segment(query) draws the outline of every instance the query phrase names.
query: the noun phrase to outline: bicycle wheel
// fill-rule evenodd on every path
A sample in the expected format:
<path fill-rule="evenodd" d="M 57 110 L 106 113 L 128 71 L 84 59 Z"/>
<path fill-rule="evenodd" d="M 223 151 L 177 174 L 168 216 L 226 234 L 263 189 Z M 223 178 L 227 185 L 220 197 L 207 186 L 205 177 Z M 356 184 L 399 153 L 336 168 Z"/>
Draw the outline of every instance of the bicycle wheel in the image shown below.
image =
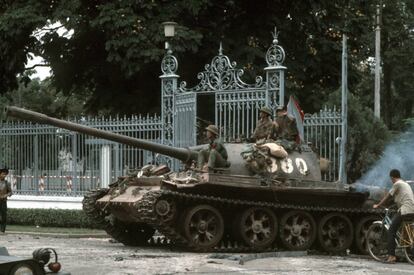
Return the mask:
<path fill-rule="evenodd" d="M 408 262 L 412 264 L 414 264 L 414 244 L 413 246 L 407 247 L 404 248 L 404 250 L 405 256 Z"/>
<path fill-rule="evenodd" d="M 382 262 L 386 260 L 387 256 L 387 231 L 383 225 L 384 224 L 377 223 L 373 223 L 369 228 L 366 234 L 366 240 L 367 250 L 371 256 L 372 257 L 376 260 Z"/>

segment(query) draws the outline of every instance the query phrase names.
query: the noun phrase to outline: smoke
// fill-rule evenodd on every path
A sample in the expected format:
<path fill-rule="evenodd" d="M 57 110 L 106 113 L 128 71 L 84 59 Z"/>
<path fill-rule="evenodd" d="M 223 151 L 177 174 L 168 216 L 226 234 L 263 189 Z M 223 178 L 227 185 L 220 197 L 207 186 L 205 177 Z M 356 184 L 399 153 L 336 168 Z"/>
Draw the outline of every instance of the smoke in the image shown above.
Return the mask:
<path fill-rule="evenodd" d="M 357 182 L 366 185 L 371 185 L 383 188 L 390 185 L 389 173 L 391 169 L 397 169 L 401 172 L 401 176 L 403 179 L 410 180 L 414 179 L 414 125 L 409 130 L 398 136 L 394 141 L 387 145 L 382 156 L 373 166 L 370 170 L 361 177 Z"/>

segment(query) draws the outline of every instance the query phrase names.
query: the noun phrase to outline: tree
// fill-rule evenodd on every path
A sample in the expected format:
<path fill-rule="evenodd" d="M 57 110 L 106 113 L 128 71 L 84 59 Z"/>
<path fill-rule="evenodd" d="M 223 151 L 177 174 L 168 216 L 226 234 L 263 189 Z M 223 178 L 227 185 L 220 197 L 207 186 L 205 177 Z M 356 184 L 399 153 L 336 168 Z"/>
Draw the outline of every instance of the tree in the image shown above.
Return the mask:
<path fill-rule="evenodd" d="M 22 82 L 15 91 L 3 94 L 0 98 L 0 107 L 3 111 L 6 106 L 16 106 L 25 108 L 52 116 L 63 117 L 71 117 L 85 115 L 84 110 L 84 106 L 90 94 L 86 93 L 81 94 L 65 95 L 61 92 L 57 91 L 51 84 L 50 80 L 41 81 L 38 79 L 34 79 L 26 85 Z M 0 119 L 4 120 L 5 118 L 4 113 L 0 113 Z M 26 74 L 24 77 L 28 77 Z"/>
<path fill-rule="evenodd" d="M 347 154 L 346 167 L 348 178 L 348 182 L 353 183 L 362 176 L 368 169 L 381 155 L 386 145 L 390 140 L 391 136 L 390 133 L 385 125 L 382 121 L 375 117 L 372 109 L 364 105 L 360 98 L 351 93 L 348 96 L 348 131 Z M 331 94 L 329 100 L 329 104 L 339 106 L 341 99 L 341 92 L 338 90 Z"/>
<path fill-rule="evenodd" d="M 42 56 L 53 69 L 53 86 L 67 94 L 76 93 L 84 89 L 92 91 L 92 95 L 87 104 L 89 110 L 109 109 L 116 113 L 133 113 L 149 111 L 151 107 L 159 106 L 159 63 L 164 52 L 161 22 L 172 20 L 179 22 L 180 27 L 171 44 L 180 61 L 180 75 L 185 79 L 194 79 L 194 72 L 200 71 L 206 63 L 217 53 L 219 41 L 223 41 L 225 52 L 246 69 L 246 75 L 252 77 L 258 73 L 263 74 L 264 54 L 271 42 L 270 32 L 276 25 L 280 31 L 279 42 L 286 49 L 288 56 L 286 63 L 288 70 L 288 90 L 297 96 L 310 112 L 320 108 L 330 89 L 337 87 L 340 76 L 340 41 L 346 18 L 356 38 L 367 31 L 363 27 L 367 20 L 363 15 L 369 14 L 371 8 L 362 1 L 303 1 L 299 2 L 283 0 L 273 1 L 261 1 L 260 6 L 254 1 L 185 0 L 156 2 L 131 0 L 102 2 L 73 0 L 63 1 L 30 1 L 6 1 L 0 11 L 0 47 L 5 54 L 1 59 L 0 72 L 3 76 L 0 89 L 16 88 L 16 75 L 22 73 L 30 52 Z M 58 28 L 73 30 L 72 37 L 58 35 Z M 355 38 L 349 45 L 356 50 L 363 48 Z M 41 29 L 45 34 L 37 39 L 30 34 Z M 58 23 L 63 27 L 50 28 L 50 23 Z M 350 6 L 348 14 L 343 13 L 346 5 Z"/>

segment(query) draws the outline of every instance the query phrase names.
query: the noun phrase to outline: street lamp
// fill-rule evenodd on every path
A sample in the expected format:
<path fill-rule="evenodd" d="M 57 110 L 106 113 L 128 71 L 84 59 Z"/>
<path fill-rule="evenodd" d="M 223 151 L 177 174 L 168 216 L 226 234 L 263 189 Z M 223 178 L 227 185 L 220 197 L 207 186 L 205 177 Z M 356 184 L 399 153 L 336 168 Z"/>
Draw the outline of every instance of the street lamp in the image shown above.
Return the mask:
<path fill-rule="evenodd" d="M 164 26 L 164 33 L 166 38 L 174 37 L 175 33 L 175 28 L 177 24 L 176 22 L 165 22 L 161 24 Z M 169 45 L 167 40 L 165 43 L 165 49 L 169 50 Z"/>
<path fill-rule="evenodd" d="M 176 22 L 165 22 L 161 24 L 164 26 L 164 31 L 165 37 L 174 37 L 175 33 L 175 26 L 178 25 Z"/>

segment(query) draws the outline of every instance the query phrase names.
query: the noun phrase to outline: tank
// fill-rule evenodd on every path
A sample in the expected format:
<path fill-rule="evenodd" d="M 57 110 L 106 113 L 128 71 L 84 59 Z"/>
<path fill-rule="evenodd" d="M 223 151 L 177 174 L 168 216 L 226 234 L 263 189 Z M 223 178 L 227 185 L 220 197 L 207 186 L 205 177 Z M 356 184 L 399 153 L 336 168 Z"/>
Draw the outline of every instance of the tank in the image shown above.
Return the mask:
<path fill-rule="evenodd" d="M 138 246 L 152 244 L 154 233 L 164 235 L 163 242 L 195 251 L 245 252 L 252 251 L 266 251 L 276 249 L 298 250 L 317 249 L 333 253 L 342 252 L 352 248 L 365 254 L 365 233 L 371 222 L 379 218 L 380 210 L 372 209 L 372 204 L 378 198 L 370 196 L 369 188 L 340 183 L 322 181 L 319 159 L 309 146 L 301 144 L 283 156 L 274 153 L 268 144 L 242 143 L 225 143 L 231 166 L 206 172 L 201 171 L 194 167 L 199 151 L 204 145 L 187 148 L 176 148 L 97 129 L 49 117 L 43 114 L 15 107 L 7 107 L 7 116 L 55 126 L 147 150 L 180 160 L 183 164 L 183 170 L 174 173 L 165 165 L 147 165 L 140 170 L 137 175 L 121 177 L 107 188 L 91 191 L 84 196 L 83 209 L 91 219 L 102 226 L 111 237 L 126 245 Z M 383 190 L 375 190 L 376 196 L 383 193 Z"/>

